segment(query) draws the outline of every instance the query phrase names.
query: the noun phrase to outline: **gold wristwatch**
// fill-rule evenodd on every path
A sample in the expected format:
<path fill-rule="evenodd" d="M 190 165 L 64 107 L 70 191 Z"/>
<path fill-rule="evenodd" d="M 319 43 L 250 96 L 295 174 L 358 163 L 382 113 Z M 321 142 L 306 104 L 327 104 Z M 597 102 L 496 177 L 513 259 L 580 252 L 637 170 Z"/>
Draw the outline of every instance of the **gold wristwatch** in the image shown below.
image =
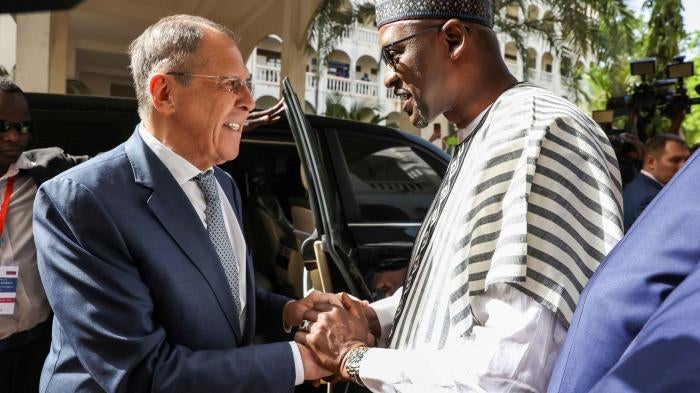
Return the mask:
<path fill-rule="evenodd" d="M 359 385 L 365 387 L 359 375 L 360 368 L 360 364 L 365 354 L 369 349 L 367 346 L 361 345 L 350 350 L 346 356 L 345 365 L 344 365 L 346 373 L 349 375 L 351 381 Z"/>

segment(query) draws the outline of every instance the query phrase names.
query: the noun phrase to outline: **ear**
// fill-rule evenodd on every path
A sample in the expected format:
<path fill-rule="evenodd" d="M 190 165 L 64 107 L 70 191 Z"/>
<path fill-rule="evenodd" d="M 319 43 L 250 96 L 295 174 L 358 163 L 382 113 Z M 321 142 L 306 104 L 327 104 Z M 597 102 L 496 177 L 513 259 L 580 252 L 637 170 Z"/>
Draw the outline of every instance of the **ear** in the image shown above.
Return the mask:
<path fill-rule="evenodd" d="M 174 83 L 173 79 L 162 73 L 156 73 L 149 79 L 149 92 L 154 109 L 161 114 L 170 114 L 174 112 L 175 104 L 174 106 L 172 83 Z"/>
<path fill-rule="evenodd" d="M 452 19 L 444 24 L 443 28 L 448 46 L 449 53 L 452 60 L 455 60 L 462 56 L 466 50 L 467 36 L 469 28 L 457 19 Z"/>
<path fill-rule="evenodd" d="M 655 167 L 656 162 L 656 158 L 651 154 L 647 154 L 644 158 L 644 165 L 643 163 L 644 168 L 649 168 L 650 171 L 653 171 Z"/>

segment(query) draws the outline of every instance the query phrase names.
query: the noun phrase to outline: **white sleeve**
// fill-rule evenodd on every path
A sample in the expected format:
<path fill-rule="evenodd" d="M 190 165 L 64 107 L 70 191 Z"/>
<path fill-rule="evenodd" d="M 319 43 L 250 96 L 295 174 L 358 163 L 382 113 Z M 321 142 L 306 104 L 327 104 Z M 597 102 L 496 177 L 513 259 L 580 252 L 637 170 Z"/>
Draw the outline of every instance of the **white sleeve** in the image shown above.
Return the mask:
<path fill-rule="evenodd" d="M 292 351 L 294 364 L 295 368 L 295 386 L 301 385 L 304 381 L 304 370 L 303 361 L 301 357 L 300 351 L 296 342 L 290 341 L 289 343 L 291 347 Z"/>
<path fill-rule="evenodd" d="M 378 347 L 386 347 L 389 332 L 393 322 L 394 316 L 402 295 L 403 287 L 401 287 L 391 296 L 375 302 L 369 305 L 375 310 L 381 329 L 381 337 L 378 338 Z"/>
<path fill-rule="evenodd" d="M 372 392 L 399 392 L 403 393 L 434 392 L 545 392 L 557 355 L 567 332 L 554 313 L 523 293 L 507 284 L 493 284 L 485 294 L 473 299 L 473 311 L 482 324 L 473 328 L 470 335 L 459 341 L 450 341 L 443 350 L 426 350 L 404 351 L 376 348 L 370 349 L 365 355 L 360 366 L 360 378 Z"/>

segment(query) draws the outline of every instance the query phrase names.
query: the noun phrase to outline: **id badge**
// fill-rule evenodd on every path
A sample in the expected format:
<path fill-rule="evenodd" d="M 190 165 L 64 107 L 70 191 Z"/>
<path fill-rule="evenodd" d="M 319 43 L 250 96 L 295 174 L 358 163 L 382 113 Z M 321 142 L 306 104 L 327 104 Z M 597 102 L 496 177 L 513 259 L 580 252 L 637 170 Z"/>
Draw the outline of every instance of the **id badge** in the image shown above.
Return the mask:
<path fill-rule="evenodd" d="M 16 302 L 17 286 L 18 282 L 19 266 L 15 265 L 11 265 L 9 266 L 0 266 L 0 315 L 13 315 Z"/>

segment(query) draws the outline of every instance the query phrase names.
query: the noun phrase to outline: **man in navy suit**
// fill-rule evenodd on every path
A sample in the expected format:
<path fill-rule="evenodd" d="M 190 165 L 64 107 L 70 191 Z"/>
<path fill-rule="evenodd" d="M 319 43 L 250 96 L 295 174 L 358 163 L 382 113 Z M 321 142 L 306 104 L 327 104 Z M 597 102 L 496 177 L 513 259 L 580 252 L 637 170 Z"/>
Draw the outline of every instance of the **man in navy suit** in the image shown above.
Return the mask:
<path fill-rule="evenodd" d="M 55 313 L 52 346 L 41 377 L 41 392 L 290 392 L 305 379 L 316 379 L 330 374 L 316 366 L 308 349 L 291 341 L 251 346 L 254 335 L 261 330 L 282 336 L 286 327 L 300 324 L 302 312 L 333 297 L 316 293 L 296 302 L 255 288 L 253 266 L 242 234 L 239 192 L 231 177 L 216 166 L 237 156 L 243 126 L 254 102 L 246 83 L 249 75 L 230 30 L 203 18 L 181 15 L 164 18 L 148 28 L 130 46 L 131 64 L 142 121 L 127 142 L 45 183 L 38 191 L 33 215 L 40 273 L 50 304 Z"/>
<path fill-rule="evenodd" d="M 561 351 L 548 389 L 549 393 L 562 392 L 693 392 L 700 391 L 700 309 L 700 207 L 696 200 L 700 192 L 700 156 L 696 153 L 642 214 L 626 235 L 601 264 L 582 294 L 564 345 Z"/>
<path fill-rule="evenodd" d="M 662 134 L 650 138 L 646 144 L 646 152 L 642 170 L 626 187 L 623 192 L 624 226 L 625 232 L 629 229 L 637 218 L 655 197 L 664 185 L 668 183 L 689 157 L 689 150 L 685 141 L 675 134 Z"/>

